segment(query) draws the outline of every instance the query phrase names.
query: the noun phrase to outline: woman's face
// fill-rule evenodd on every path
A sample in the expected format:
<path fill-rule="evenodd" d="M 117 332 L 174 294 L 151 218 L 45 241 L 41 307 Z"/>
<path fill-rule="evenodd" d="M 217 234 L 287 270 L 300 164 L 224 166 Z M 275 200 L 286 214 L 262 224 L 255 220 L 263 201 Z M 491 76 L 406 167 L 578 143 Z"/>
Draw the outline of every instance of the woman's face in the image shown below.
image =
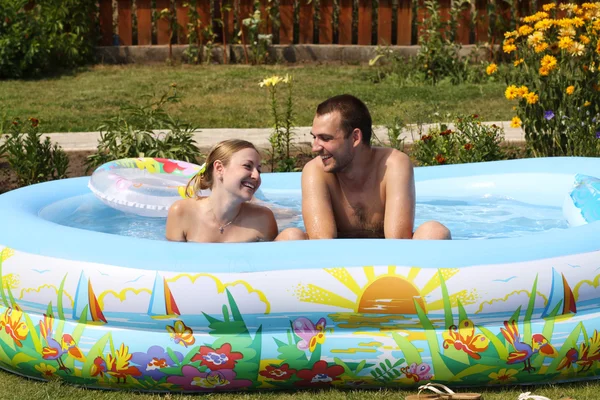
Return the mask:
<path fill-rule="evenodd" d="M 251 200 L 254 194 L 261 184 L 261 180 L 260 176 L 261 172 L 260 155 L 255 149 L 247 148 L 239 151 L 233 154 L 228 165 L 224 167 L 222 175 L 224 188 L 231 193 L 240 197 L 245 201 Z"/>

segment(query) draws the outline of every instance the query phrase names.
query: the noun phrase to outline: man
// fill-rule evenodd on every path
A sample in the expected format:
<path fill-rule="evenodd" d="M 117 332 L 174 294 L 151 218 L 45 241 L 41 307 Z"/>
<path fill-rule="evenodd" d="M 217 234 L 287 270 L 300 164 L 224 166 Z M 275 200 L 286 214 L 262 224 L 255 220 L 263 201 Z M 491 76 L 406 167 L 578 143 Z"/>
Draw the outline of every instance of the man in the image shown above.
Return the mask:
<path fill-rule="evenodd" d="M 372 121 L 366 105 L 356 97 L 349 95 L 341 95 L 330 98 L 318 106 L 312 127 L 313 144 L 312 149 L 318 156 L 305 165 L 302 174 L 302 210 L 305 225 L 309 239 L 351 238 L 451 239 L 450 231 L 440 223 L 433 221 L 426 222 L 413 233 L 415 212 L 415 187 L 412 163 L 407 155 L 395 149 L 371 147 Z"/>

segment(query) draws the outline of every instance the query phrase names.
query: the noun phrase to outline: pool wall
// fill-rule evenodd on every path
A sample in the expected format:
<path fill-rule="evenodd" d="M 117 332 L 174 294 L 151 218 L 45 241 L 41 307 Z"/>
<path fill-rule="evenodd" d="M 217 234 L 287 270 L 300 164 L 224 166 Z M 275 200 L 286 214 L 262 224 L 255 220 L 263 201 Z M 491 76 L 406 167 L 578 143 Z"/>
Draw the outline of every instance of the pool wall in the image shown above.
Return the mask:
<path fill-rule="evenodd" d="M 87 177 L 31 186 L 0 195 L 0 218 L 5 229 L 0 232 L 0 367 L 39 379 L 59 378 L 72 383 L 95 387 L 158 391 L 206 391 L 340 386 L 349 387 L 411 387 L 431 380 L 461 387 L 494 384 L 554 382 L 598 378 L 596 360 L 585 348 L 599 349 L 600 222 L 520 238 L 454 241 L 362 240 L 331 240 L 278 243 L 227 244 L 188 244 L 152 241 L 79 230 L 54 224 L 37 216 L 44 207 L 65 198 L 86 193 Z M 471 195 L 502 195 L 533 204 L 561 206 L 576 173 L 598 175 L 600 159 L 552 158 L 415 169 L 418 192 L 447 198 Z M 263 193 L 299 188 L 299 174 L 264 174 Z"/>

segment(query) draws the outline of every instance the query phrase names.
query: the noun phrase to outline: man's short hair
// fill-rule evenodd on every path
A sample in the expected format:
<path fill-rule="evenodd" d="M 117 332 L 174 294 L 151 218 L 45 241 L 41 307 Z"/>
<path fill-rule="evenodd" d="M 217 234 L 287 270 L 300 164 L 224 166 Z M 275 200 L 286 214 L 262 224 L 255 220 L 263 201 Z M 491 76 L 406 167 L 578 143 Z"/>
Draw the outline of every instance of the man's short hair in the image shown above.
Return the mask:
<path fill-rule="evenodd" d="M 361 130 L 362 134 L 362 143 L 370 146 L 372 131 L 372 119 L 368 109 L 362 101 L 354 96 L 348 94 L 344 94 L 329 98 L 317 106 L 316 114 L 320 116 L 337 111 L 341 114 L 341 127 L 345 134 L 346 139 L 357 128 Z"/>

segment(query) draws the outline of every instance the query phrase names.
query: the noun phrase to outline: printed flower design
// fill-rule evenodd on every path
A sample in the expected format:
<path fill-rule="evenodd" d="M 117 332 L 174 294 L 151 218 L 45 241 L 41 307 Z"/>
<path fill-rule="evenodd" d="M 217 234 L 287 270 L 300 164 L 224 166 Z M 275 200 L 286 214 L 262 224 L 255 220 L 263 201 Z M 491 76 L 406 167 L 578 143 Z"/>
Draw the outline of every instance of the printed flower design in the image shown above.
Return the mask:
<path fill-rule="evenodd" d="M 340 381 L 339 375 L 345 372 L 343 366 L 336 365 L 329 367 L 326 361 L 320 360 L 314 364 L 312 370 L 306 369 L 301 370 L 296 373 L 296 375 L 303 380 L 295 383 L 297 386 L 310 387 L 318 387 L 329 386 L 334 381 Z"/>
<path fill-rule="evenodd" d="M 18 347 L 22 347 L 21 341 L 25 339 L 28 333 L 28 329 L 25 323 L 21 321 L 22 316 L 23 312 L 17 307 L 13 308 L 7 308 L 5 312 L 0 319 L 0 331 L 3 327 L 5 331 L 13 340 Z"/>
<path fill-rule="evenodd" d="M 57 377 L 55 374 L 57 370 L 53 366 L 43 363 L 36 365 L 34 368 L 41 374 L 43 378 L 48 380 L 53 379 Z"/>
<path fill-rule="evenodd" d="M 237 361 L 243 357 L 242 353 L 236 352 L 232 352 L 231 344 L 226 343 L 216 350 L 207 346 L 201 346 L 199 352 L 190 361 L 201 361 L 201 365 L 207 366 L 212 371 L 229 369 L 233 369 Z"/>
<path fill-rule="evenodd" d="M 468 354 L 472 359 L 480 359 L 481 357 L 478 353 L 485 351 L 489 345 L 489 340 L 484 335 L 480 334 L 475 335 L 475 325 L 468 319 L 460 321 L 459 327 L 453 325 L 449 327 L 448 332 L 444 332 L 442 335 L 444 339 L 443 345 L 444 349 L 448 349 L 452 345 L 457 350 L 461 350 Z"/>
<path fill-rule="evenodd" d="M 199 371 L 198 369 L 188 365 L 182 368 L 183 376 L 168 376 L 167 382 L 178 386 L 187 391 L 198 391 L 219 389 L 230 390 L 238 389 L 250 386 L 253 383 L 249 380 L 235 380 L 236 375 L 234 371 L 230 369 L 226 370 L 212 371 L 208 373 Z"/>
<path fill-rule="evenodd" d="M 260 371 L 260 375 L 270 379 L 281 381 L 289 379 L 292 375 L 296 373 L 296 369 L 290 369 L 287 363 L 280 366 L 276 366 L 270 365 L 266 366 L 265 370 Z"/>
<path fill-rule="evenodd" d="M 510 369 L 502 368 L 497 373 L 495 372 L 489 374 L 488 377 L 492 379 L 493 383 L 502 384 L 517 380 L 514 376 L 518 374 L 518 370 L 514 369 Z"/>
<path fill-rule="evenodd" d="M 161 346 L 151 346 L 146 353 L 142 352 L 136 352 L 132 353 L 131 362 L 139 366 L 143 376 L 148 376 L 155 380 L 160 380 L 165 374 L 160 370 L 164 368 L 176 365 L 175 361 L 171 357 Z M 173 352 L 180 363 L 183 359 L 183 355 L 178 352 Z"/>
<path fill-rule="evenodd" d="M 170 174 L 177 170 L 181 171 L 185 175 L 193 174 L 198 170 L 196 165 L 184 162 L 171 160 L 162 158 L 154 158 L 154 160 L 162 164 L 164 172 Z"/>

